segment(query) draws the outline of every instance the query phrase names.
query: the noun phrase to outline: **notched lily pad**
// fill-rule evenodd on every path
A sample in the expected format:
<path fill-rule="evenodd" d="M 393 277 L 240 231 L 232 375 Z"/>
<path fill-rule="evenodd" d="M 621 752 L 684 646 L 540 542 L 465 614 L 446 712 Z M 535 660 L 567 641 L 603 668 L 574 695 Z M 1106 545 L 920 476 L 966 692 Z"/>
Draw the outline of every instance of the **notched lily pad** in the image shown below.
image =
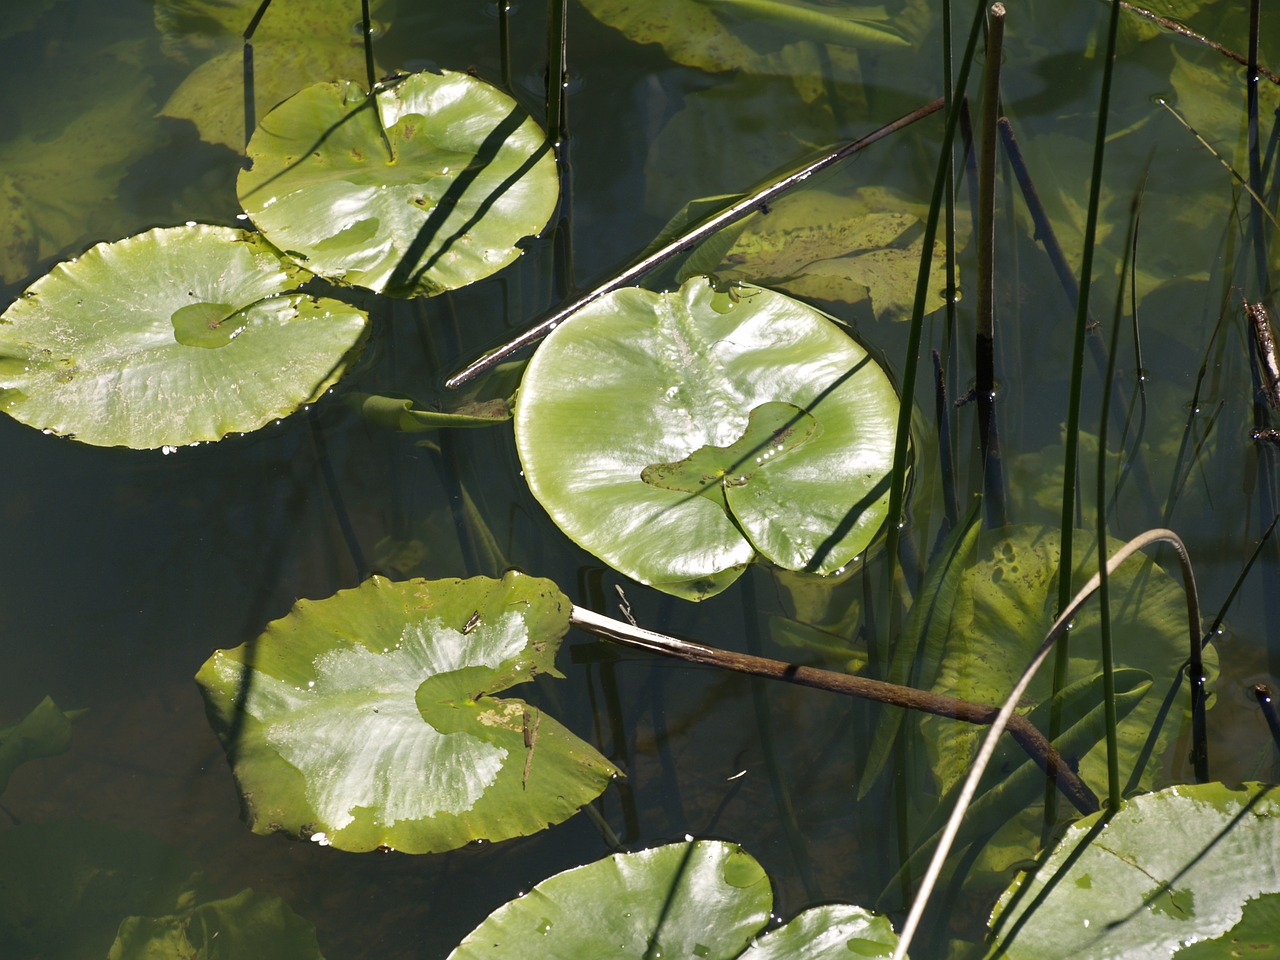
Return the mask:
<path fill-rule="evenodd" d="M 30 426 L 92 444 L 150 448 L 184 445 L 257 429 L 315 399 L 336 382 L 359 352 L 367 331 L 367 314 L 352 305 L 302 294 L 298 287 L 308 277 L 258 236 L 228 228 L 199 225 L 158 229 L 110 244 L 100 244 L 78 259 L 62 264 L 31 286 L 0 318 L 0 409 Z"/>
<path fill-rule="evenodd" d="M 514 436 L 531 490 L 566 535 L 628 576 L 683 598 L 701 600 L 725 589 L 757 554 L 786 569 L 831 575 L 869 546 L 884 522 L 899 400 L 890 380 L 865 350 L 830 318 L 782 294 L 744 284 L 718 292 L 706 278 L 695 278 L 665 295 L 628 287 L 601 298 L 557 327 L 531 359 L 517 398 Z"/>
<path fill-rule="evenodd" d="M 494 694 L 543 672 L 554 676 L 554 654 L 567 627 L 571 603 L 549 582 L 511 573 L 499 581 L 488 579 L 392 582 L 378 577 L 322 601 L 300 601 L 286 618 L 273 623 L 255 643 L 216 653 L 197 674 L 214 727 L 230 754 L 252 830 L 259 833 L 283 832 L 351 851 L 389 848 L 416 853 L 449 850 L 476 839 L 495 841 L 531 833 L 566 819 L 602 791 L 617 768 L 538 708 Z"/>
<path fill-rule="evenodd" d="M 757 471 L 766 469 L 794 450 L 819 431 L 820 425 L 810 414 L 792 404 L 781 402 L 768 402 L 750 410 L 747 429 L 737 441 L 725 447 L 709 445 L 700 448 L 682 460 L 674 463 L 651 464 L 640 474 L 645 482 L 669 490 L 702 493 L 715 486 L 738 487 L 746 485 Z"/>
<path fill-rule="evenodd" d="M 241 172 L 236 189 L 245 211 L 269 239 L 321 275 L 398 296 L 434 295 L 485 278 L 515 260 L 522 252 L 516 242 L 543 229 L 558 198 L 558 177 L 551 147 L 539 126 L 505 93 L 464 73 L 417 73 L 379 86 L 373 99 L 356 83 L 318 83 L 291 97 L 263 119 L 247 147 L 252 168 Z"/>
<path fill-rule="evenodd" d="M 771 920 L 772 893 L 768 877 L 761 865 L 736 843 L 697 840 L 614 855 L 549 877 L 526 894 L 499 907 L 450 954 L 449 960 L 512 960 L 531 956 L 560 957 L 674 957 L 704 960 L 820 960 L 836 956 L 890 957 L 897 939 L 889 920 L 852 905 L 832 904 L 807 910 L 781 927 L 762 933 Z"/>

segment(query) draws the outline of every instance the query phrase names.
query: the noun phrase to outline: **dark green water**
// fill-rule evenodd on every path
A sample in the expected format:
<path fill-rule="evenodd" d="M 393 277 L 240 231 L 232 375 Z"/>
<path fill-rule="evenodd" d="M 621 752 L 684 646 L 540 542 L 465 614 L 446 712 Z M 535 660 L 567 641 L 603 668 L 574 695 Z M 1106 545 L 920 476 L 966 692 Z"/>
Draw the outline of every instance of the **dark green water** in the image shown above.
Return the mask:
<path fill-rule="evenodd" d="M 20 717 L 48 694 L 64 708 L 89 707 L 69 753 L 23 766 L 1 799 L 0 826 L 81 818 L 141 831 L 183 850 L 227 896 L 245 887 L 277 894 L 314 925 L 327 958 L 441 958 L 492 909 L 549 875 L 611 852 L 585 815 L 527 839 L 436 856 L 352 855 L 248 832 L 240 820 L 235 787 L 191 676 L 213 650 L 243 644 L 302 597 L 324 598 L 376 569 L 394 576 L 464 576 L 497 572 L 469 568 L 451 510 L 461 480 L 470 487 L 512 566 L 555 580 L 576 602 L 613 611 L 619 582 L 643 624 L 728 648 L 817 663 L 815 655 L 776 645 L 768 621 L 787 604 L 771 572 L 756 568 L 723 595 L 695 607 L 630 583 L 569 543 L 525 489 L 508 427 L 439 437 L 439 450 L 366 425 L 340 403 L 345 390 L 433 394 L 446 374 L 634 255 L 689 198 L 740 191 L 823 144 L 863 134 L 940 93 L 939 23 L 925 19 L 920 52 L 860 51 L 856 74 L 844 53 L 827 60 L 809 103 L 785 73 L 710 72 L 672 62 L 658 46 L 635 44 L 572 3 L 569 20 L 571 215 L 502 274 L 444 298 L 378 306 L 373 338 L 358 370 L 312 410 L 255 433 L 171 454 L 85 447 L 0 418 L 0 651 L 0 721 Z M 1124 450 L 1139 453 L 1110 512 L 1113 537 L 1168 524 L 1189 543 L 1207 615 L 1215 615 L 1276 507 L 1277 454 L 1248 440 L 1254 398 L 1241 296 L 1258 297 L 1231 174 L 1152 98 L 1169 98 L 1239 171 L 1243 83 L 1215 52 L 1164 33 L 1144 40 L 1127 30 L 1118 66 L 1104 194 L 1103 243 L 1093 314 L 1109 330 L 1128 205 L 1145 172 L 1147 190 L 1138 256 L 1145 407 L 1130 412 Z M 870 731 L 864 711 L 830 695 L 629 655 L 574 634 L 560 658 L 567 679 L 528 695 L 628 770 L 629 785 L 606 791 L 600 811 L 628 847 L 693 835 L 741 841 L 771 872 L 783 917 L 819 899 L 874 905 L 892 875 L 893 808 L 882 799 L 855 800 Z M 150 3 L 60 0 L 0 25 L 0 64 L 9 105 L 0 138 L 0 177 L 10 230 L 4 304 L 55 262 L 102 241 L 185 220 L 236 224 L 236 152 L 200 140 L 190 122 L 157 114 L 194 65 L 167 57 Z M 1056 525 L 1073 311 L 1036 241 L 1006 168 L 997 211 L 1001 423 L 1014 521 Z M 1002 96 L 1072 264 L 1078 267 L 1105 23 L 1103 4 L 1038 2 L 1010 17 Z M 1215 779 L 1271 778 L 1273 749 L 1247 690 L 1279 669 L 1276 553 L 1266 552 L 1228 614 L 1209 735 Z M 492 5 L 399 2 L 376 49 L 383 68 L 448 67 L 500 83 L 499 22 Z M 941 123 L 935 118 L 878 145 L 815 185 L 836 194 L 876 185 L 927 206 Z M 527 0 L 510 13 L 512 91 L 538 117 L 543 115 L 544 11 Z M 854 326 L 901 380 L 907 325 L 878 318 L 865 303 L 823 305 Z M 920 458 L 909 540 L 927 558 L 941 519 L 935 454 Z M 1209 7 L 1194 26 L 1237 51 L 1245 46 L 1244 14 Z M 959 413 L 960 483 L 978 488 L 972 408 Z M 1131 404 L 1138 368 L 1127 328 L 1117 366 L 1120 403 Z M 1097 433 L 1100 378 L 1087 359 L 1082 430 Z M 1184 743 L 1170 750 L 1169 777 L 1190 778 Z M 915 401 L 933 424 L 926 357 Z M 925 321 L 925 349 L 943 344 L 941 312 Z M 1264 33 L 1263 60 L 1280 64 L 1280 29 Z M 966 334 L 953 394 L 973 376 Z M 1199 452 L 1174 469 L 1187 422 Z M 1210 96 L 1207 76 L 1237 79 L 1236 93 Z M 863 591 L 856 577 L 833 602 L 857 606 Z M 760 24 L 740 24 L 743 37 L 760 43 Z M 973 267 L 968 250 L 961 256 L 962 292 Z M 1181 491 L 1172 515 L 1162 519 L 1171 487 Z M 418 550 L 416 562 L 395 561 L 403 544 Z M 1094 502 L 1091 472 L 1082 482 L 1086 510 Z M 960 298 L 960 323 L 972 324 L 968 295 Z M 879 908 L 902 910 L 892 892 Z M 960 903 L 976 917 L 987 903 Z M 849 636 L 850 660 L 865 644 Z"/>

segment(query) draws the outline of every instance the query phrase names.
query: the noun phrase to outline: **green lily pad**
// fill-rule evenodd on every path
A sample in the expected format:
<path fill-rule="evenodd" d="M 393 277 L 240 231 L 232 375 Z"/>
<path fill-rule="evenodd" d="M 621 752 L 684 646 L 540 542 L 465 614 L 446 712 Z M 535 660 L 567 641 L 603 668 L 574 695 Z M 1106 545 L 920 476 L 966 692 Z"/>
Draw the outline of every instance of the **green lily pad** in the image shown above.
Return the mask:
<path fill-rule="evenodd" d="M 288 616 L 271 624 L 257 642 L 214 654 L 197 673 L 213 725 L 230 755 L 252 830 L 258 833 L 283 832 L 353 852 L 389 848 L 415 853 L 449 850 L 476 839 L 495 841 L 532 833 L 569 817 L 604 789 L 617 768 L 535 706 L 493 695 L 544 672 L 555 677 L 554 654 L 567 627 L 571 603 L 549 582 L 509 572 L 501 581 L 487 579 L 391 582 L 379 577 L 322 601 L 299 601 Z"/>
<path fill-rule="evenodd" d="M 197 65 L 159 111 L 165 116 L 193 121 L 203 141 L 223 144 L 240 153 L 250 132 L 244 129 L 244 34 L 262 0 L 158 0 L 154 15 L 167 55 Z M 274 106 L 311 83 L 366 75 L 364 52 L 360 35 L 361 7 L 350 0 L 273 0 L 252 37 L 255 105 L 256 116 L 262 117 Z M 376 31 L 387 27 L 381 15 L 390 4 L 376 0 L 370 5 Z"/>
<path fill-rule="evenodd" d="M 0 793 L 3 793 L 14 770 L 28 760 L 60 754 L 69 749 L 71 741 L 71 724 L 87 711 L 81 710 L 66 712 L 60 710 L 51 698 L 47 697 L 17 724 L 0 729 Z"/>
<path fill-rule="evenodd" d="M 324 276 L 399 296 L 431 295 L 464 286 L 498 271 L 521 255 L 516 242 L 543 229 L 555 208 L 559 181 L 552 149 L 538 125 L 505 93 L 464 73 L 416 74 L 380 86 L 372 100 L 357 83 L 318 83 L 291 97 L 262 120 L 247 149 L 253 168 L 241 172 L 236 189 L 245 211 L 272 242 Z"/>
<path fill-rule="evenodd" d="M 719 841 L 688 841 L 613 856 L 563 872 L 539 883 L 528 893 L 499 907 L 450 954 L 449 960 L 499 960 L 537 956 L 590 960 L 601 957 L 676 957 L 703 960 L 814 960 L 835 956 L 890 957 L 897 940 L 888 921 L 854 906 L 834 904 L 805 911 L 785 926 L 753 940 L 769 922 L 773 895 L 764 868 L 738 845 Z"/>
<path fill-rule="evenodd" d="M 115 243 L 98 245 L 76 260 L 61 264 L 30 287 L 0 318 L 0 409 L 30 426 L 92 444 L 152 448 L 184 445 L 256 429 L 316 399 L 337 381 L 363 344 L 368 315 L 353 306 L 296 292 L 305 275 L 254 234 L 228 228 L 196 225 L 153 230 Z"/>
<path fill-rule="evenodd" d="M 1273 852 L 1280 848 L 1280 803 L 1275 786 L 1252 783 L 1237 789 L 1213 783 L 1173 787 L 1129 800 L 1109 820 L 1103 812 L 1074 824 L 1055 849 L 1033 873 L 1022 875 L 1003 895 L 991 921 L 999 956 L 1010 958 L 1102 957 L 1139 958 L 1182 956 L 1222 957 L 1271 955 L 1264 948 L 1275 941 L 1274 926 L 1262 942 L 1233 943 L 1232 931 L 1246 923 L 1245 931 L 1258 929 L 1256 913 L 1272 912 L 1280 886 L 1280 866 Z M 1207 941 L 1218 940 L 1216 951 Z"/>
<path fill-rule="evenodd" d="M 727 588 L 757 553 L 785 569 L 831 574 L 863 552 L 884 523 L 899 398 L 888 378 L 859 344 L 825 315 L 778 293 L 743 284 L 718 293 L 704 277 L 663 295 L 630 287 L 601 298 L 558 327 L 533 356 L 516 401 L 515 436 L 525 476 L 535 496 L 569 537 L 625 575 L 679 596 L 699 600 Z M 795 431 L 779 442 L 778 426 Z"/>

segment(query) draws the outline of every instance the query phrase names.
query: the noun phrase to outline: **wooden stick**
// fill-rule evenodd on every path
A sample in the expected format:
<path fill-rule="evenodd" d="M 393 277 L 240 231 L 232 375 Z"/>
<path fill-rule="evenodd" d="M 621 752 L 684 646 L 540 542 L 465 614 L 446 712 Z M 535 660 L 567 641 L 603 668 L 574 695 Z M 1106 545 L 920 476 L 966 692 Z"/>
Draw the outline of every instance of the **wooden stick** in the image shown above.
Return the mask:
<path fill-rule="evenodd" d="M 1000 714 L 1000 708 L 886 682 L 729 651 L 675 638 L 633 626 L 575 606 L 570 613 L 570 624 L 596 636 L 650 652 L 742 673 L 784 681 L 977 724 L 991 725 Z M 1070 768 L 1038 729 L 1021 715 L 1012 715 L 1007 722 L 1008 731 L 1038 765 L 1048 774 L 1077 809 L 1086 815 L 1100 809 L 1098 799 Z"/>

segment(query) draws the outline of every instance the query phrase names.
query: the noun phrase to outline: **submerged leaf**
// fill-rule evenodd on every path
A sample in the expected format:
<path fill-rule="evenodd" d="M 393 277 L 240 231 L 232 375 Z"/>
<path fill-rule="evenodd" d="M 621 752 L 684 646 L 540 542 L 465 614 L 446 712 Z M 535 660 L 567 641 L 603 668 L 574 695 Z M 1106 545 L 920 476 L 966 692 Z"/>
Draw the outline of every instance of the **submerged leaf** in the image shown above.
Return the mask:
<path fill-rule="evenodd" d="M 766 211 L 759 211 L 693 253 L 681 270 L 680 277 L 711 272 L 723 279 L 744 279 L 804 297 L 855 303 L 869 298 L 879 319 L 909 320 L 922 250 L 922 207 L 904 202 L 887 190 L 863 187 L 848 197 L 813 189 L 783 196 Z M 944 253 L 938 248 L 932 261 L 926 310 L 931 312 L 945 305 L 946 282 Z"/>
<path fill-rule="evenodd" d="M 193 226 L 161 229 L 93 248 L 76 260 L 61 264 L 33 285 L 0 318 L 0 409 L 30 426 L 92 444 L 152 448 L 216 440 L 229 433 L 253 431 L 315 399 L 337 381 L 364 342 L 367 314 L 347 304 L 296 292 L 304 275 L 257 236 L 227 227 Z"/>
<path fill-rule="evenodd" d="M 205 902 L 176 914 L 156 917 L 129 916 L 122 922 L 115 941 L 106 960 L 188 960 L 193 957 L 226 957 L 238 960 L 322 960 L 313 925 L 301 918 L 280 898 L 246 889 L 233 897 Z"/>
<path fill-rule="evenodd" d="M 158 0 L 154 15 L 169 56 L 197 65 L 160 110 L 163 116 L 192 120 L 204 141 L 223 144 L 240 153 L 250 133 L 244 129 L 244 34 L 262 0 Z M 252 36 L 255 114 L 259 117 L 309 83 L 366 76 L 361 30 L 360 5 L 346 0 L 273 0 Z M 383 0 L 372 0 L 371 15 L 376 19 L 390 5 Z"/>
<path fill-rule="evenodd" d="M 804 911 L 789 923 L 752 941 L 769 924 L 773 894 L 762 866 L 738 845 L 719 841 L 688 841 L 613 856 L 549 877 L 526 894 L 499 907 L 450 954 L 449 960 L 504 960 L 537 956 L 564 958 L 637 957 L 677 957 L 698 960 L 817 960 L 834 956 L 889 957 L 897 940 L 889 921 L 853 905 L 833 904 Z"/>
<path fill-rule="evenodd" d="M 82 710 L 67 712 L 60 710 L 51 698 L 47 697 L 17 724 L 0 729 L 0 793 L 3 793 L 13 772 L 25 761 L 62 753 L 69 749 L 71 741 L 71 723 L 86 712 Z"/>
<path fill-rule="evenodd" d="M 1226 934 L 1240 929 L 1242 920 L 1257 929 L 1254 911 L 1273 911 L 1280 888 L 1280 866 L 1274 852 L 1280 848 L 1280 809 L 1275 786 L 1253 783 L 1234 790 L 1219 783 L 1179 786 L 1127 800 L 1113 817 L 1100 813 L 1074 824 L 1051 854 L 1032 872 L 1019 878 L 1004 894 L 991 921 L 999 955 L 1010 960 L 1079 957 L 1149 958 L 1153 957 L 1269 955 L 1274 939 L 1274 926 L 1261 941 Z M 1203 941 L 1218 939 L 1215 950 Z"/>
<path fill-rule="evenodd" d="M 543 229 L 557 203 L 558 179 L 554 155 L 541 129 L 506 93 L 464 73 L 417 73 L 379 86 L 373 99 L 352 82 L 314 84 L 286 101 L 262 120 L 248 147 L 252 168 L 240 173 L 236 190 L 246 212 L 270 240 L 318 274 L 397 296 L 431 295 L 464 286 L 498 271 L 521 255 L 518 241 Z"/>
<path fill-rule="evenodd" d="M 323 601 L 300 601 L 289 616 L 270 625 L 256 643 L 216 653 L 197 674 L 214 724 L 228 751 L 254 832 L 281 831 L 354 852 L 390 848 L 415 853 L 450 850 L 477 838 L 495 841 L 531 833 L 567 818 L 602 791 L 617 768 L 539 709 L 493 695 L 542 673 L 553 675 L 555 650 L 568 625 L 569 601 L 549 582 L 511 573 L 501 579 L 390 582 L 378 576 Z"/>
<path fill-rule="evenodd" d="M 138 44 L 122 43 L 101 48 L 64 50 L 62 56 L 76 65 L 75 70 L 65 70 L 65 60 L 46 72 L 10 109 L 8 129 L 21 132 L 0 141 L 0 267 L 0 282 L 13 283 L 26 279 L 40 262 L 118 230 L 122 211 L 115 201 L 117 189 L 132 162 L 150 152 L 160 140 L 150 77 L 138 65 L 142 53 Z"/>
<path fill-rule="evenodd" d="M 44 825 L 18 825 L 0 831 L 0 956 L 7 958 L 46 958 L 50 960 L 79 960 L 106 957 L 121 921 L 130 916 L 162 916 L 183 910 L 202 896 L 203 882 L 195 866 L 179 852 L 149 836 L 78 820 Z"/>
<path fill-rule="evenodd" d="M 629 287 L 601 298 L 560 325 L 533 356 L 518 396 L 515 423 L 517 446 L 530 488 L 567 536 L 629 576 L 687 599 L 703 599 L 728 587 L 757 552 L 783 568 L 831 574 L 865 550 L 881 528 L 887 503 L 898 399 L 891 382 L 860 345 L 826 316 L 781 294 L 744 284 L 721 294 L 701 277 L 666 295 Z M 774 460 L 760 444 L 800 424 Z M 701 473 L 722 478 L 703 489 Z M 743 454 L 749 454 L 749 471 L 740 470 Z"/>

